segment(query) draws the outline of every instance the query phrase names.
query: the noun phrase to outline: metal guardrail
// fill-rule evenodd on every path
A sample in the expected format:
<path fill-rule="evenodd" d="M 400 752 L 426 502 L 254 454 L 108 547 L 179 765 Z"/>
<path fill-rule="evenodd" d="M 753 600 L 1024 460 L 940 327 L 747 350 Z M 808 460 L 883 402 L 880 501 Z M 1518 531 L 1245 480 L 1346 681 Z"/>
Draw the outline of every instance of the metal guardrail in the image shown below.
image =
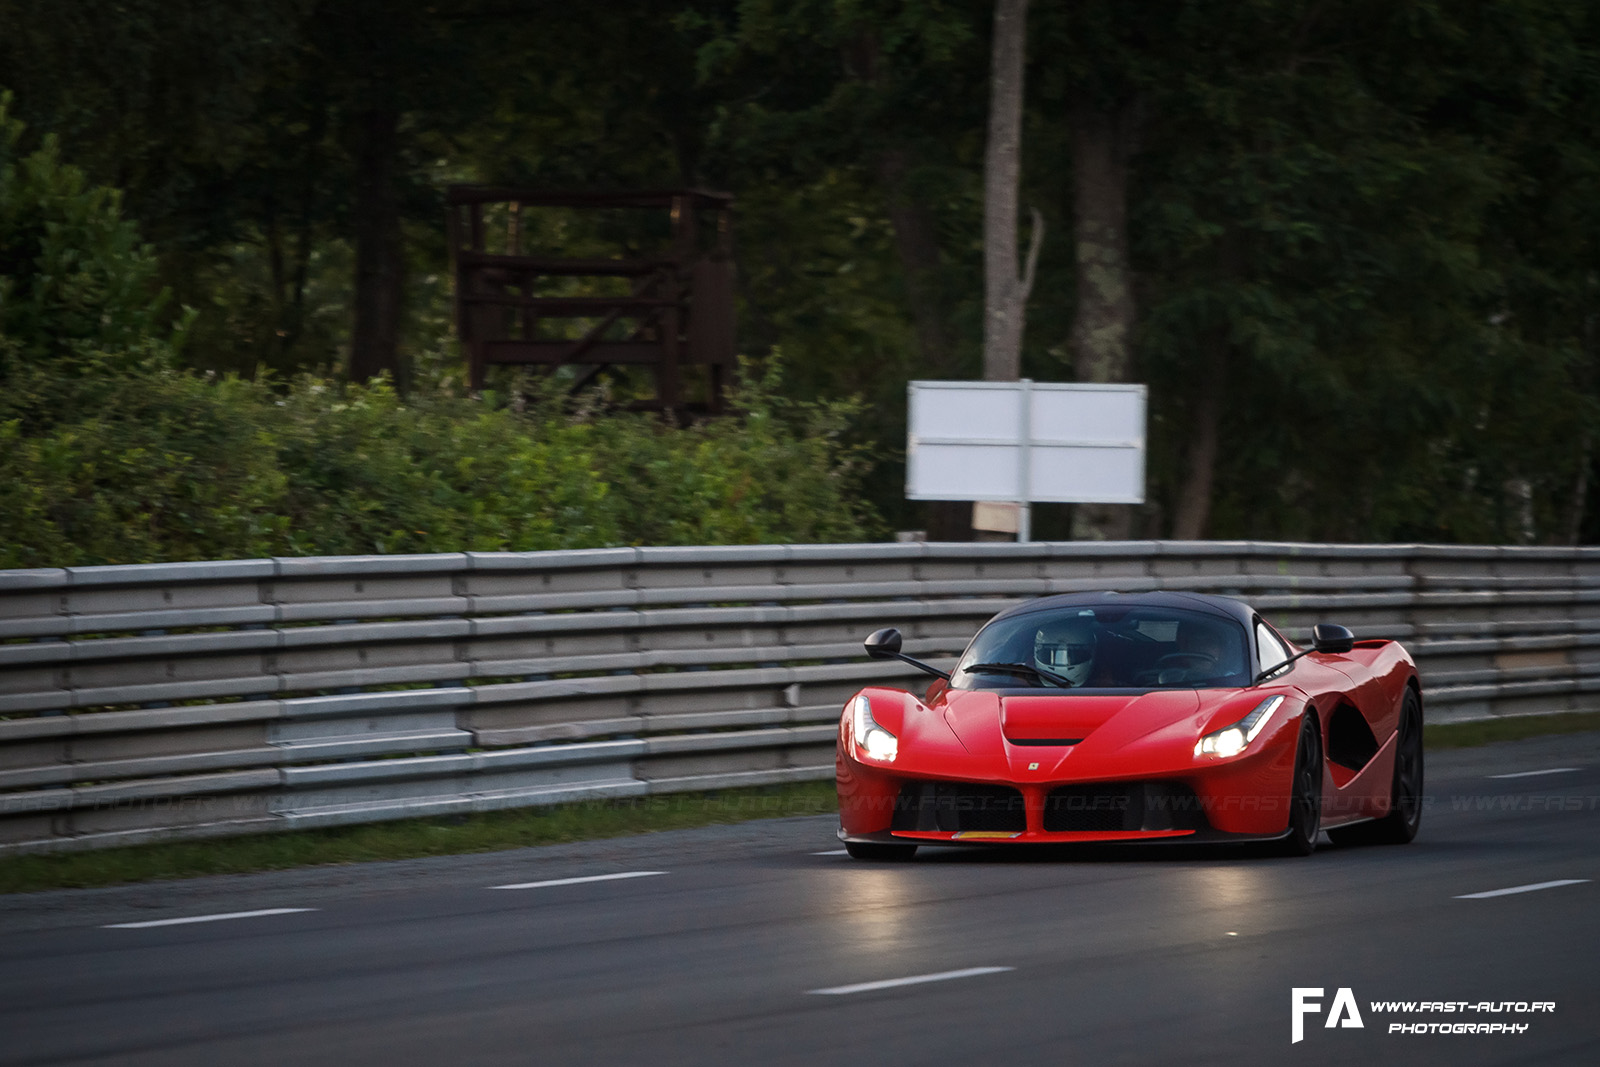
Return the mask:
<path fill-rule="evenodd" d="M 980 622 L 1023 597 L 1087 589 L 1184 589 L 1242 596 L 1297 638 L 1323 619 L 1408 642 L 1422 669 L 1430 722 L 1600 708 L 1600 549 L 1162 542 L 953 545 L 908 544 L 616 549 L 566 552 L 280 559 L 0 572 L 0 852 L 77 848 L 831 777 L 836 721 L 845 698 L 868 681 L 921 685 L 922 677 L 899 663 L 864 660 L 859 639 L 881 624 L 903 628 L 908 652 L 937 661 L 957 654 Z"/>

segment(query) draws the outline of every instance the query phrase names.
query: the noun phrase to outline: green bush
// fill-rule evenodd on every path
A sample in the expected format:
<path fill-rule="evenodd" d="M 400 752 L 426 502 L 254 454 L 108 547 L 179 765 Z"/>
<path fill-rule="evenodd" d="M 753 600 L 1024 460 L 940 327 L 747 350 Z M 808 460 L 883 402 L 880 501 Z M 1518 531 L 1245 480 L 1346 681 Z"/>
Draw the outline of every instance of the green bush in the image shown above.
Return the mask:
<path fill-rule="evenodd" d="M 856 492 L 863 465 L 838 439 L 853 410 L 845 405 L 791 405 L 767 391 L 777 381 L 773 371 L 741 395 L 743 414 L 679 430 L 645 415 L 566 414 L 549 403 L 522 414 L 484 401 L 433 394 L 402 401 L 385 382 L 362 388 L 303 378 L 284 390 L 231 378 L 212 381 L 168 369 L 125 374 L 106 386 L 94 413 L 29 435 L 15 419 L 0 426 L 0 568 L 292 555 L 546 549 L 635 544 L 718 544 L 862 540 L 879 532 Z"/>

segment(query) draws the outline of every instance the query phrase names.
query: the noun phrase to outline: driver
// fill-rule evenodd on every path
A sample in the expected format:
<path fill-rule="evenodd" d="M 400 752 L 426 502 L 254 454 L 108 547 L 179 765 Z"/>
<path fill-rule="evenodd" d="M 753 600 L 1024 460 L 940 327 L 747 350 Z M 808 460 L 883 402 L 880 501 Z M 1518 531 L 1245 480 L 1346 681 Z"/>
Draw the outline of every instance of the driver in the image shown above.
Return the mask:
<path fill-rule="evenodd" d="M 1087 686 L 1095 665 L 1097 646 L 1097 625 L 1092 618 L 1075 617 L 1045 622 L 1035 632 L 1033 656 L 1035 667 L 1051 676 L 1063 678 L 1073 687 Z"/>

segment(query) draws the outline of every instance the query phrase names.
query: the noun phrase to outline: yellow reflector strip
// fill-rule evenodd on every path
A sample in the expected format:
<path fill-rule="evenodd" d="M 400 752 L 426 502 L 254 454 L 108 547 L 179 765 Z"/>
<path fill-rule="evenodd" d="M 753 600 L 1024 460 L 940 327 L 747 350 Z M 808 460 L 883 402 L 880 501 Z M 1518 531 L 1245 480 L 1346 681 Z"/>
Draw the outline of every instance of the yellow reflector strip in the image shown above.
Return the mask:
<path fill-rule="evenodd" d="M 966 831 L 953 834 L 952 840 L 980 840 L 1013 839 L 1021 836 L 1021 832 L 979 831 Z"/>

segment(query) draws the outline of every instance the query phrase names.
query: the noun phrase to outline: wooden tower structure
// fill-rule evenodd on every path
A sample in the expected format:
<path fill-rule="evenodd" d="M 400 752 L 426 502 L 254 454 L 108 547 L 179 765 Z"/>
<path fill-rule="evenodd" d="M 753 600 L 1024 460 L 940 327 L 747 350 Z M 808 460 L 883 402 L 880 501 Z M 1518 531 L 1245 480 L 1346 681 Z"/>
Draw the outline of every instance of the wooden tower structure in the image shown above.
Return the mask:
<path fill-rule="evenodd" d="M 466 352 L 472 388 L 482 388 L 488 366 L 578 367 L 574 391 L 588 387 L 613 367 L 642 366 L 651 370 L 655 394 L 631 406 L 663 411 L 680 418 L 696 413 L 720 414 L 735 365 L 735 317 L 730 195 L 699 190 L 675 190 L 620 193 L 534 191 L 478 186 L 451 186 L 448 191 L 448 230 L 455 275 L 456 324 Z M 527 246 L 527 212 L 539 208 L 603 210 L 634 209 L 667 213 L 670 237 L 668 246 L 646 255 L 586 258 L 559 257 Z"/>

